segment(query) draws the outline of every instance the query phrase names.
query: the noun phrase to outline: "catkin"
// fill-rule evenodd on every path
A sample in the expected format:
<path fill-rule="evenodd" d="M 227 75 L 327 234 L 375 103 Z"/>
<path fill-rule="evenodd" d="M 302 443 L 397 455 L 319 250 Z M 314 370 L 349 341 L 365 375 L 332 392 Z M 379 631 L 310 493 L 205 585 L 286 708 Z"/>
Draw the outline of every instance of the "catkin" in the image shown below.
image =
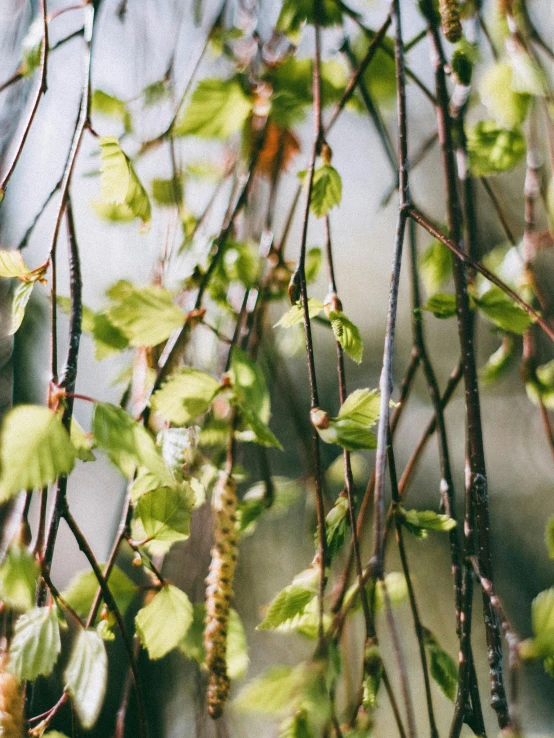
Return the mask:
<path fill-rule="evenodd" d="M 208 576 L 206 580 L 206 615 L 204 637 L 206 656 L 206 662 L 209 672 L 209 683 L 207 697 L 209 715 L 215 719 L 221 716 L 230 688 L 230 680 L 227 673 L 226 654 L 228 621 L 233 590 L 232 586 L 237 557 L 238 535 L 236 528 L 236 485 L 231 476 L 221 475 L 215 486 L 212 499 L 214 542 Z"/>
<path fill-rule="evenodd" d="M 460 40 L 462 36 L 462 27 L 460 17 L 460 10 L 458 0 L 439 0 L 439 8 L 443 33 L 448 41 L 454 43 Z"/>
<path fill-rule="evenodd" d="M 24 732 L 23 699 L 22 692 L 16 678 L 11 674 L 5 670 L 4 665 L 0 665 L 0 738 L 23 738 Z"/>

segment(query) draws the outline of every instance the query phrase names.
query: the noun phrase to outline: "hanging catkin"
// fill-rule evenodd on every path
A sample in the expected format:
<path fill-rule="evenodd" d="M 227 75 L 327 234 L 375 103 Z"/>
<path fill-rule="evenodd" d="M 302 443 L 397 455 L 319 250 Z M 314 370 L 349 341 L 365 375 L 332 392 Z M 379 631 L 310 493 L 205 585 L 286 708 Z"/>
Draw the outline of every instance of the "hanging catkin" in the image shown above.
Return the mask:
<path fill-rule="evenodd" d="M 215 486 L 212 498 L 214 541 L 209 572 L 206 582 L 206 616 L 204 636 L 206 655 L 206 663 L 209 671 L 208 702 L 208 711 L 211 717 L 215 719 L 221 716 L 230 688 L 230 680 L 227 673 L 226 654 L 228 621 L 233 590 L 232 586 L 237 557 L 238 534 L 236 528 L 236 485 L 231 476 L 225 474 L 220 476 Z"/>
<path fill-rule="evenodd" d="M 22 693 L 17 680 L 14 676 L 5 670 L 5 663 L 0 663 L 0 736 L 3 738 L 23 738 L 24 734 L 23 700 Z"/>
<path fill-rule="evenodd" d="M 460 17 L 460 12 L 458 0 L 440 0 L 439 5 L 442 29 L 445 36 L 448 41 L 454 43 L 460 40 L 462 33 L 462 27 Z"/>

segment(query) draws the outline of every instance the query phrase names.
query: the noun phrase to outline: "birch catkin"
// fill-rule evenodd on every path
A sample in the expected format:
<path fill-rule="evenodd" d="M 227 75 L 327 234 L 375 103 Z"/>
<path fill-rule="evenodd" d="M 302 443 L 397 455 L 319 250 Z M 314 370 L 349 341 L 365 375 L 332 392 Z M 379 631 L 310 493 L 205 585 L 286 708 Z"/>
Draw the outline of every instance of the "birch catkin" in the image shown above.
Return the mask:
<path fill-rule="evenodd" d="M 439 5 L 442 29 L 445 36 L 448 41 L 454 43 L 460 40 L 462 33 L 462 27 L 460 17 L 460 12 L 458 0 L 440 0 Z"/>
<path fill-rule="evenodd" d="M 230 688 L 230 680 L 227 673 L 226 655 L 227 631 L 231 601 L 233 594 L 232 586 L 237 557 L 238 534 L 236 528 L 236 485 L 231 476 L 221 475 L 215 487 L 212 498 L 214 541 L 209 572 L 206 582 L 206 616 L 204 636 L 206 655 L 206 663 L 209 671 L 208 702 L 208 711 L 211 717 L 215 719 L 221 716 Z"/>
<path fill-rule="evenodd" d="M 17 680 L 14 676 L 5 670 L 5 664 L 0 664 L 0 736 L 3 738 L 23 738 L 24 734 L 23 697 Z"/>

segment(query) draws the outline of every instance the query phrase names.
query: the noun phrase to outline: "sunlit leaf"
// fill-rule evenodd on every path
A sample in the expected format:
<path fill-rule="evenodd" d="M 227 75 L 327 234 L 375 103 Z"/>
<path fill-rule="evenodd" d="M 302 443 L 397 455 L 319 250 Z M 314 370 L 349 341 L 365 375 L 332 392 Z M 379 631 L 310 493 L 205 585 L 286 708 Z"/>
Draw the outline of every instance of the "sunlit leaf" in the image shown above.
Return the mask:
<path fill-rule="evenodd" d="M 491 355 L 486 363 L 480 370 L 480 378 L 485 383 L 491 383 L 502 377 L 509 369 L 513 363 L 514 357 L 514 341 L 512 336 L 506 335 L 499 348 Z"/>
<path fill-rule="evenodd" d="M 359 330 L 356 325 L 349 320 L 343 312 L 339 311 L 331 311 L 328 316 L 331 323 L 331 326 L 336 339 L 342 347 L 345 352 L 357 363 L 361 363 L 363 355 L 363 344 Z"/>
<path fill-rule="evenodd" d="M 34 281 L 26 281 L 19 285 L 14 292 L 12 302 L 12 320 L 8 335 L 12 335 L 16 333 L 20 327 L 24 318 L 27 305 L 31 296 L 34 285 Z"/>
<path fill-rule="evenodd" d="M 174 303 L 170 292 L 163 287 L 151 285 L 140 288 L 134 288 L 112 304 L 108 310 L 108 318 L 128 339 L 132 346 L 155 346 L 169 338 L 173 331 L 182 327 L 186 319 L 184 312 Z"/>
<path fill-rule="evenodd" d="M 458 685 L 458 670 L 455 662 L 441 647 L 434 635 L 428 630 L 424 628 L 424 642 L 429 654 L 431 675 L 447 698 L 454 702 L 456 698 L 456 694 Z"/>
<path fill-rule="evenodd" d="M 100 635 L 94 630 L 80 630 L 75 641 L 69 662 L 64 673 L 66 688 L 72 696 L 75 709 L 83 728 L 88 729 L 94 726 L 100 713 L 106 692 L 108 675 L 108 660 L 104 642 Z"/>
<path fill-rule="evenodd" d="M 523 123 L 526 117 L 531 99 L 529 95 L 516 92 L 512 86 L 513 70 L 509 64 L 502 62 L 491 65 L 487 68 L 480 83 L 480 92 L 482 100 L 499 125 L 509 128 L 513 128 Z"/>
<path fill-rule="evenodd" d="M 46 676 L 51 673 L 57 661 L 61 648 L 59 625 L 55 607 L 47 607 L 34 608 L 34 609 L 20 616 L 17 620 L 14 627 L 14 633 L 9 652 L 10 657 L 9 670 L 22 681 L 26 680 L 33 681 L 40 675 Z"/>
<path fill-rule="evenodd" d="M 525 140 L 519 128 L 508 129 L 499 127 L 494 121 L 482 121 L 467 129 L 467 145 L 472 173 L 476 176 L 487 175 L 510 170 L 523 159 L 526 149 Z"/>
<path fill-rule="evenodd" d="M 21 611 L 28 611 L 34 606 L 39 570 L 39 566 L 34 556 L 25 547 L 14 545 L 8 549 L 0 566 L 0 599 L 11 608 Z"/>
<path fill-rule="evenodd" d="M 125 205 L 131 210 L 135 217 L 139 217 L 146 224 L 151 218 L 151 208 L 149 198 L 136 173 L 131 162 L 121 148 L 116 137 L 101 137 L 99 142 L 102 160 L 101 171 L 101 196 L 103 202 Z"/>
<path fill-rule="evenodd" d="M 56 480 L 58 476 L 68 474 L 72 471 L 77 453 L 66 430 L 62 425 L 60 416 L 45 407 L 32 405 L 21 405 L 11 410 L 5 417 L 0 438 L 0 460 L 2 472 L 0 478 L 0 500 L 6 500 L 23 490 L 40 489 Z"/>
<path fill-rule="evenodd" d="M 503 330 L 512 333 L 519 335 L 524 333 L 534 321 L 534 318 L 525 311 L 503 292 L 500 288 L 493 286 L 479 298 L 474 298 L 479 309 L 496 325 Z"/>
<path fill-rule="evenodd" d="M 287 328 L 303 322 L 304 318 L 304 312 L 301 304 L 297 303 L 285 313 L 275 325 Z M 310 319 L 316 317 L 324 308 L 323 303 L 314 298 L 308 298 L 308 311 Z"/>
<path fill-rule="evenodd" d="M 430 510 L 420 511 L 412 509 L 408 510 L 401 506 L 397 507 L 397 514 L 406 528 L 417 537 L 422 538 L 426 537 L 426 531 L 448 531 L 452 529 L 456 526 L 456 521 L 445 514 L 440 514 Z"/>
<path fill-rule="evenodd" d="M 263 621 L 258 626 L 259 630 L 271 630 L 283 625 L 304 611 L 308 603 L 316 596 L 318 576 L 316 570 L 307 570 L 303 574 L 296 577 L 292 584 L 286 587 L 273 599 L 268 608 Z"/>
<path fill-rule="evenodd" d="M 225 80 L 219 79 L 205 79 L 200 81 L 193 93 L 190 102 L 183 115 L 173 128 L 173 135 L 178 136 L 195 135 L 200 137 L 225 139 L 241 130 L 252 110 L 252 101 L 244 92 L 238 79 Z"/>
<path fill-rule="evenodd" d="M 457 311 L 456 302 L 456 296 L 452 294 L 442 293 L 438 293 L 431 296 L 425 305 L 423 305 L 421 309 L 433 313 L 434 316 L 441 319 L 447 319 L 455 316 Z"/>
<path fill-rule="evenodd" d="M 62 593 L 64 600 L 68 602 L 80 617 L 87 618 L 99 587 L 98 581 L 94 572 L 89 569 L 75 575 Z M 111 571 L 107 582 L 110 590 L 121 613 L 125 613 L 138 592 L 138 588 L 130 578 L 118 567 L 114 566 Z M 105 565 L 100 565 L 103 572 Z"/>
<path fill-rule="evenodd" d="M 150 659 L 159 659 L 178 646 L 185 636 L 193 621 L 193 608 L 186 594 L 173 585 L 167 585 L 162 588 L 148 604 L 139 611 L 135 619 L 135 625 L 143 646 L 147 649 Z"/>
<path fill-rule="evenodd" d="M 167 421 L 177 425 L 184 425 L 191 422 L 208 410 L 219 388 L 219 382 L 213 377 L 207 373 L 190 367 L 182 367 L 173 374 L 168 381 L 163 384 L 161 388 L 154 393 L 151 400 L 151 406 L 154 411 L 159 413 Z"/>
<path fill-rule="evenodd" d="M 342 197 L 342 182 L 339 174 L 336 169 L 329 164 L 325 164 L 314 171 L 313 178 L 312 189 L 310 203 L 310 208 L 316 217 L 321 217 L 325 215 L 334 207 L 340 204 Z"/>
<path fill-rule="evenodd" d="M 126 132 L 130 131 L 132 127 L 131 117 L 126 105 L 122 100 L 99 89 L 95 89 L 91 98 L 91 109 L 93 113 L 97 113 L 120 120 L 123 125 Z"/>
<path fill-rule="evenodd" d="M 422 252 L 418 260 L 419 272 L 428 294 L 433 295 L 441 289 L 452 273 L 452 253 L 444 244 L 437 240 L 435 240 Z"/>
<path fill-rule="evenodd" d="M 191 506 L 192 494 L 187 484 L 187 489 L 182 487 L 176 488 L 163 487 L 146 493 L 141 496 L 136 507 L 136 513 L 139 517 L 147 536 L 161 541 L 174 542 L 188 538 L 190 534 Z"/>

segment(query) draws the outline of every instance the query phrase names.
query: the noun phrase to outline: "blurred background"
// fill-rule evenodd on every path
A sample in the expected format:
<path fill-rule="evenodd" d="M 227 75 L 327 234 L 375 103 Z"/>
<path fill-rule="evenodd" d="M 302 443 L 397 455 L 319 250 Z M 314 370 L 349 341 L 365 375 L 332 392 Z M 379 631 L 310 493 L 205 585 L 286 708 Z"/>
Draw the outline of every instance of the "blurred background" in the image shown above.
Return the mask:
<path fill-rule="evenodd" d="M 497 385 L 482 388 L 482 407 L 488 466 L 496 585 L 518 635 L 530 635 L 530 600 L 554 581 L 554 563 L 548 560 L 543 539 L 544 522 L 554 511 L 554 463 L 536 407 L 528 401 L 517 367 Z M 348 389 L 377 386 L 381 364 L 397 204 L 395 194 L 385 208 L 379 203 L 395 179 L 369 118 L 346 110 L 329 137 L 334 164 L 343 177 L 343 202 L 331 217 L 339 293 L 346 313 L 360 328 L 366 348 L 362 365 L 347 364 Z M 93 87 L 130 102 L 135 128 L 123 147 L 131 155 L 164 130 L 194 68 L 221 4 L 215 0 L 102 0 L 93 63 Z M 234 603 L 245 624 L 250 650 L 249 679 L 274 663 L 295 663 L 311 652 L 312 644 L 298 636 L 256 631 L 262 607 L 312 560 L 315 517 L 310 485 L 301 481 L 299 501 L 287 513 L 262 520 L 254 533 L 241 542 Z M 17 248 L 61 174 L 78 110 L 83 68 L 83 39 L 77 36 L 50 55 L 47 91 L 0 212 L 0 248 Z M 98 148 L 92 136 L 85 136 L 71 190 L 84 279 L 84 303 L 95 310 L 103 306 L 105 289 L 119 278 L 145 284 L 152 280 L 163 245 L 181 236 L 174 208 L 155 208 L 150 231 L 139 233 L 136 223 L 113 224 L 98 218 L 90 203 L 99 198 Z M 170 737 L 194 735 L 274 736 L 275 725 L 229 710 L 225 723 L 213 727 L 198 701 L 198 669 L 175 654 L 161 663 L 143 665 L 153 706 L 153 734 Z M 5 410 L 13 402 L 45 402 L 48 378 L 48 296 L 45 289 L 36 292 L 16 341 L 4 337 L 0 343 L 0 406 Z M 124 495 L 124 481 L 109 461 L 100 457 L 93 466 L 79 463 L 69 482 L 69 501 L 99 560 L 105 558 L 117 526 Z M 423 620 L 453 657 L 457 651 L 447 538 L 432 534 L 426 541 L 407 541 Z M 286 359 L 297 400 L 290 404 L 277 392 L 273 398 L 273 428 L 286 452 L 270 451 L 272 473 L 299 480 L 306 476 L 301 450 L 294 440 L 294 416 L 308 419 L 309 401 L 305 360 L 302 352 Z M 172 549 L 165 571 L 197 601 L 201 601 L 210 550 L 209 511 L 202 507 L 194 520 L 192 539 Z M 27 0 L 4 0 L 0 5 L 0 53 L 2 77 L 8 78 L 19 66 L 22 43 L 39 8 Z M 113 402 L 118 402 L 122 388 L 113 381 L 129 362 L 128 356 L 95 361 L 93 343 L 85 336 L 80 354 L 77 392 Z M 554 719 L 554 684 L 537 665 L 523 671 L 523 720 L 529 735 L 551 732 Z M 24 121 L 37 79 L 23 79 L 0 94 L 0 153 L 6 166 L 14 138 Z M 417 381 L 395 440 L 397 463 L 402 470 L 432 413 L 423 378 Z M 412 188 L 418 202 L 439 222 L 444 220 L 444 190 L 436 146 L 412 175 Z M 442 388 L 459 357 L 455 323 L 429 317 L 425 321 L 430 351 Z M 336 413 L 338 400 L 334 351 L 329 333 L 315 327 L 317 369 L 323 408 Z M 409 496 L 411 507 L 436 507 L 439 500 L 439 468 L 435 440 L 431 440 Z M 525 166 L 494 181 L 517 239 L 523 232 L 523 186 Z M 464 411 L 460 389 L 448 407 L 447 419 L 458 498 L 462 502 L 464 451 Z M 408 87 L 410 149 L 416 151 L 435 126 L 433 108 L 413 84 Z M 411 338 L 408 274 L 403 276 L 394 366 L 395 392 L 410 360 Z M 275 232 L 280 235 L 297 183 L 296 172 L 305 168 L 311 133 L 310 119 L 299 130 L 303 147 L 278 195 L 274 217 Z M 404 602 L 396 611 L 407 654 L 416 707 L 424 704 L 423 684 L 408 604 Z M 53 568 L 53 578 L 61 588 L 86 563 L 67 531 L 62 529 Z M 25 246 L 25 261 L 33 268 L 44 261 L 57 201 L 53 197 Z M 245 1 L 230 5 L 229 15 L 257 17 L 259 34 L 269 34 L 280 10 L 275 0 Z M 172 176 L 168 146 L 160 146 L 139 159 L 135 168 L 143 182 Z M 209 159 L 219 163 L 227 156 L 223 146 L 191 137 L 178 141 L 180 163 Z M 487 201 L 479 195 L 479 246 L 483 254 L 505 241 Z M 138 93 L 166 74 L 171 62 L 174 96 L 158 107 L 143 107 Z M 480 596 L 475 599 L 475 651 L 485 704 L 487 691 L 486 648 L 480 618 Z M 186 208 L 200 213 L 214 187 L 190 178 L 185 187 Z M 79 9 L 60 16 L 51 27 L 51 44 L 67 36 L 83 25 Z M 425 40 L 409 53 L 410 65 L 430 87 L 434 84 Z M 535 0 L 528 5 L 546 40 L 552 40 L 552 6 L 548 0 Z M 352 2 L 370 27 L 377 29 L 387 13 L 388 2 Z M 361 662 L 362 622 L 354 618 L 344 635 L 351 650 L 353 674 Z M 478 323 L 479 366 L 499 346 L 489 324 Z M 413 2 L 402 2 L 405 38 L 414 37 L 423 25 Z M 448 729 L 452 705 L 436 690 L 433 695 L 442 736 Z M 364 490 L 374 461 L 372 451 L 357 458 L 356 485 Z M 208 53 L 198 71 L 198 78 L 221 74 L 227 62 Z M 334 58 L 342 41 L 342 29 L 325 31 L 324 58 Z M 384 695 L 375 734 L 383 737 L 394 734 Z M 380 104 L 394 141 L 396 134 L 394 97 L 385 97 Z M 294 220 L 286 258 L 296 260 L 300 243 L 300 218 Z M 101 135 L 119 135 L 118 124 L 100 115 L 92 124 Z M 310 224 L 309 245 L 324 245 L 320 222 Z M 75 416 L 86 429 L 90 425 L 90 407 L 78 402 Z M 205 358 L 215 351 L 215 345 L 206 336 L 193 350 Z M 65 259 L 59 258 L 59 293 L 68 294 Z M 228 193 L 222 192 L 211 217 L 216 230 Z M 298 55 L 310 56 L 314 37 L 306 30 Z M 323 274 L 310 292 L 322 300 L 327 292 Z M 552 258 L 547 252 L 541 263 L 541 279 L 548 281 Z M 330 474 L 326 490 L 331 503 L 341 489 Z M 338 457 L 338 447 L 323 447 L 326 468 Z M 0 283 L 2 316 L 9 307 L 8 284 Z M 425 711 L 417 710 L 421 736 L 428 730 Z M 65 318 L 60 316 L 60 356 L 64 355 Z M 68 6 L 71 0 L 50 1 L 49 12 Z M 387 570 L 399 569 L 395 551 L 391 548 Z M 496 735 L 493 711 L 486 709 L 490 735 Z M 94 732 L 105 736 L 111 725 L 104 721 Z M 120 688 L 115 677 L 112 703 L 117 704 Z M 270 317 L 274 323 L 285 308 L 278 306 Z M 258 469 L 252 464 L 250 485 L 257 481 Z M 60 254 L 65 254 L 65 235 L 62 228 Z M 369 532 L 362 543 L 369 556 Z M 420 232 L 420 247 L 428 242 Z"/>

